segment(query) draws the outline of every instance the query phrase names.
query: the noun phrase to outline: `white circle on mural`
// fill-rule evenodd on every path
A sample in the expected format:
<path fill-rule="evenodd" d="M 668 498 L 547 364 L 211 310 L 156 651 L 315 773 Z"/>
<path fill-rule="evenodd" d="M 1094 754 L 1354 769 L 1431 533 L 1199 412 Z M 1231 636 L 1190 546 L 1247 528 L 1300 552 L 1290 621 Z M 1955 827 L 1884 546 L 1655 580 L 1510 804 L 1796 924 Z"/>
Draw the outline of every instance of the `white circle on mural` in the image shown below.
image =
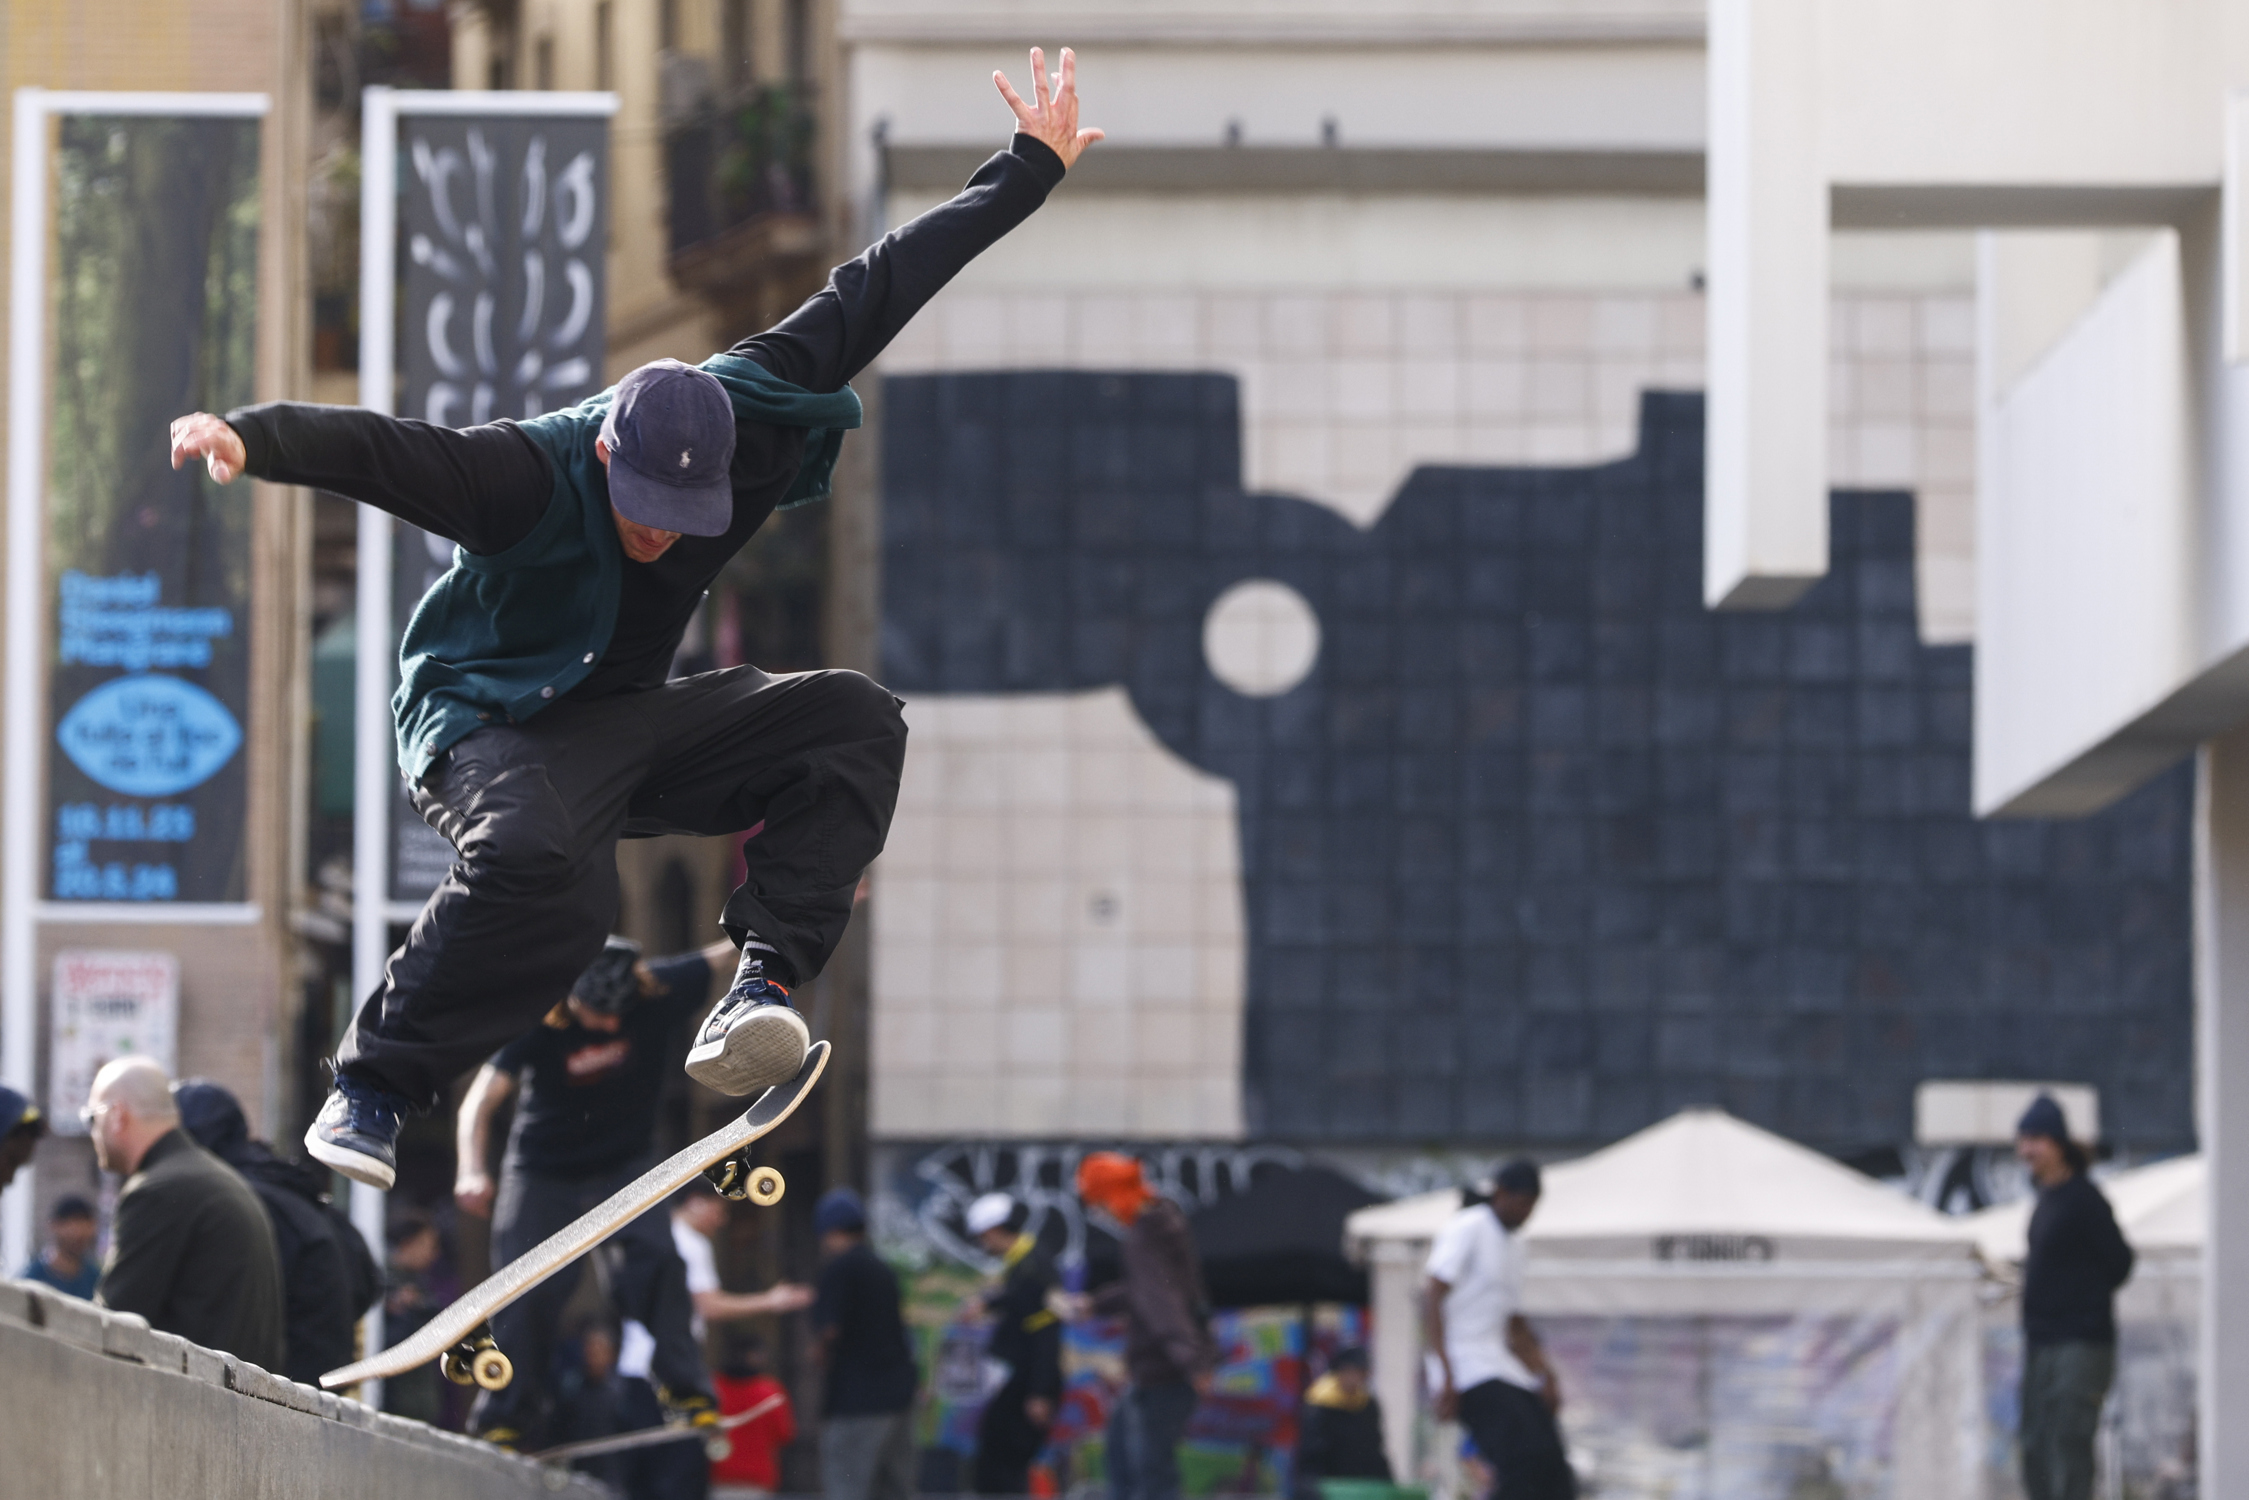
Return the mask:
<path fill-rule="evenodd" d="M 1320 649 L 1320 625 L 1312 607 L 1298 591 L 1279 581 L 1258 578 L 1233 585 L 1214 602 L 1204 621 L 1203 648 L 1210 669 L 1220 681 L 1245 696 L 1268 697 L 1285 693 L 1300 683 L 1311 670 Z"/>

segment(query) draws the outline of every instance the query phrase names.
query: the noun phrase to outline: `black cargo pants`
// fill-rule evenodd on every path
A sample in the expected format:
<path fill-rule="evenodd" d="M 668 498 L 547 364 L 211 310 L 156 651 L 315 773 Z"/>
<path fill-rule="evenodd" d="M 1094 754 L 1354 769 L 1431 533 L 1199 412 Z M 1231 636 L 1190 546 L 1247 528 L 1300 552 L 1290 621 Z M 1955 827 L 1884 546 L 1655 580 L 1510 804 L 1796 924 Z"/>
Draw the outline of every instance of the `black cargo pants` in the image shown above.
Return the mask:
<path fill-rule="evenodd" d="M 744 665 L 589 702 L 560 700 L 526 723 L 484 727 L 452 746 L 411 793 L 416 810 L 454 846 L 458 860 L 418 917 L 337 1049 L 339 1070 L 379 1082 L 425 1109 L 435 1106 L 453 1079 L 538 1022 L 601 949 L 619 910 L 615 847 L 619 837 L 752 832 L 743 845 L 747 876 L 725 904 L 719 922 L 737 944 L 751 931 L 779 952 L 776 979 L 793 986 L 817 976 L 847 927 L 859 877 L 881 850 L 895 806 L 906 736 L 899 699 L 861 674 L 839 670 L 775 676 Z"/>

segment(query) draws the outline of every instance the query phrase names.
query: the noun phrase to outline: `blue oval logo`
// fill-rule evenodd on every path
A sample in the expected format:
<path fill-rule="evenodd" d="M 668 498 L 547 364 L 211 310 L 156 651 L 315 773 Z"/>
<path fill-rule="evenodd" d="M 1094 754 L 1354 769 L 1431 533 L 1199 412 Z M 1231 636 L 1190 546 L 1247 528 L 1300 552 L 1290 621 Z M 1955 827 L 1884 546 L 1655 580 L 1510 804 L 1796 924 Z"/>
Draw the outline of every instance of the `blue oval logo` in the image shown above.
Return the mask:
<path fill-rule="evenodd" d="M 229 761 L 242 742 L 240 726 L 224 704 L 203 688 L 174 677 L 142 673 L 117 678 L 89 692 L 70 709 L 57 726 L 57 740 L 74 765 L 103 787 L 128 796 L 159 797 L 181 793 L 206 781 Z"/>

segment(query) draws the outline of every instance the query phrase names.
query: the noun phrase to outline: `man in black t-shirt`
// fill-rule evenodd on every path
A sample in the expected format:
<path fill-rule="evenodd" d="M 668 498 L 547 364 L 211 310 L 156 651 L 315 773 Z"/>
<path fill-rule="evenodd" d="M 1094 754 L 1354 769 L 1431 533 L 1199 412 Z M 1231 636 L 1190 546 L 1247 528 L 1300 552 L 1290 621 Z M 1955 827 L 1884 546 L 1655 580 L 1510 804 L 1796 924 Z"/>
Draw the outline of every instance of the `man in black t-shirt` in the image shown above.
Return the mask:
<path fill-rule="evenodd" d="M 652 1165 L 655 1117 L 668 1066 L 684 1048 L 687 1021 L 708 999 L 714 962 L 734 956 L 725 942 L 698 952 L 641 964 L 636 943 L 612 937 L 602 954 L 540 1027 L 510 1043 L 481 1068 L 463 1101 L 458 1119 L 456 1201 L 466 1213 L 492 1216 L 493 1269 L 507 1265 Z M 666 1210 L 660 1206 L 635 1220 L 595 1253 L 616 1313 L 644 1325 L 656 1343 L 648 1373 L 668 1408 L 691 1421 L 716 1420 L 707 1371 L 691 1328 L 693 1304 Z M 506 1389 L 480 1395 L 471 1428 L 494 1442 L 523 1447 L 544 1430 L 545 1382 L 562 1310 L 578 1281 L 566 1270 L 493 1317 L 494 1334 L 520 1374 Z M 517 1101 L 496 1191 L 487 1171 L 491 1120 L 511 1095 Z"/>
<path fill-rule="evenodd" d="M 916 1478 L 911 1412 L 918 1372 L 904 1326 L 900 1286 L 896 1275 L 867 1242 L 864 1206 L 850 1188 L 835 1188 L 824 1195 L 815 1208 L 814 1225 L 825 1261 L 817 1282 L 812 1317 L 826 1376 L 820 1441 L 823 1491 L 828 1500 L 911 1500 Z"/>

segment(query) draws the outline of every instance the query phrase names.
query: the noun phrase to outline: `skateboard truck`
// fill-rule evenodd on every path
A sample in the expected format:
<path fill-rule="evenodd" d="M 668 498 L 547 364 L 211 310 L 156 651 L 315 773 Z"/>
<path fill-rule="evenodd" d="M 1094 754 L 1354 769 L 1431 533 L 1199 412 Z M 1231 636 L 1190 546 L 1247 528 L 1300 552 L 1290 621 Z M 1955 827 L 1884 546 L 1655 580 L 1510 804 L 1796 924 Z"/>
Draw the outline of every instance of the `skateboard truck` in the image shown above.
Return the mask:
<path fill-rule="evenodd" d="M 781 1173 L 772 1167 L 752 1167 L 750 1160 L 750 1149 L 745 1146 L 703 1169 L 703 1174 L 724 1198 L 734 1201 L 747 1200 L 759 1206 L 770 1206 L 781 1199 L 785 1191 L 785 1181 Z"/>
<path fill-rule="evenodd" d="M 498 1347 L 488 1324 L 469 1335 L 440 1356 L 439 1367 L 444 1377 L 457 1385 L 479 1387 L 487 1391 L 499 1391 L 512 1381 L 513 1364 Z"/>

